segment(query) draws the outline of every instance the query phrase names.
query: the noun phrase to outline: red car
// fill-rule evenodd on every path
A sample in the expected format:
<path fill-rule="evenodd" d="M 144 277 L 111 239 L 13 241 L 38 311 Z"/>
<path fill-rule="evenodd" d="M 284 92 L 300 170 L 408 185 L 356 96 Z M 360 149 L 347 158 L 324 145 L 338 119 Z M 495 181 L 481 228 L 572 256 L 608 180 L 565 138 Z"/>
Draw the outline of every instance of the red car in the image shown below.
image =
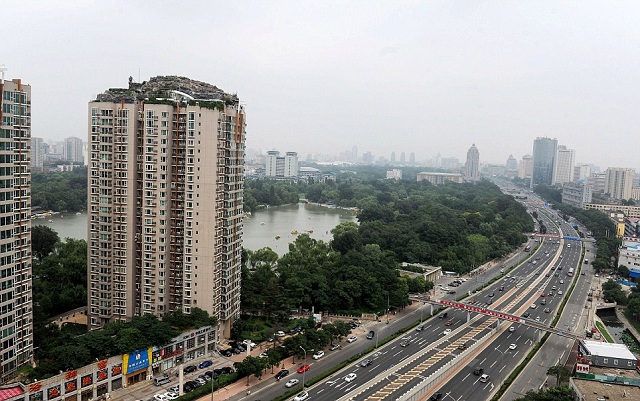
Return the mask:
<path fill-rule="evenodd" d="M 309 364 L 305 364 L 301 366 L 297 369 L 298 374 L 299 373 L 302 373 L 308 371 L 310 369 L 310 365 Z"/>

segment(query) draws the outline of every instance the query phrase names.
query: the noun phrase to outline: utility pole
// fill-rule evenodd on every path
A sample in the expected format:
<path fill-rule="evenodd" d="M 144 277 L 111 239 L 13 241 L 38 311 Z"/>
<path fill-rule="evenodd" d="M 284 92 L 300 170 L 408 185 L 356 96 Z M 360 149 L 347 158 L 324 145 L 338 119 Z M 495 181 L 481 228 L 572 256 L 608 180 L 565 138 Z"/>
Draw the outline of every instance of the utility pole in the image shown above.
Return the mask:
<path fill-rule="evenodd" d="M 390 297 L 388 293 L 388 300 L 386 312 L 387 318 L 387 324 L 389 324 L 389 320 L 390 306 Z"/>

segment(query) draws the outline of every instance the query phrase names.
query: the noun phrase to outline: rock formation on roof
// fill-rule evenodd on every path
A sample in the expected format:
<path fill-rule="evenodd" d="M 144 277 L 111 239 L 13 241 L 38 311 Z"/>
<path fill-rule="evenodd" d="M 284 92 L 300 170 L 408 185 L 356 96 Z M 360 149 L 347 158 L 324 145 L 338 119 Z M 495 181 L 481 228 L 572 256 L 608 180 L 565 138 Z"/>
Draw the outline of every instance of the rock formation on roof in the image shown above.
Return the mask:
<path fill-rule="evenodd" d="M 214 85 L 180 76 L 157 76 L 151 78 L 147 81 L 140 83 L 133 82 L 132 76 L 129 79 L 129 84 L 128 88 L 111 88 L 100 94 L 96 97 L 96 101 L 101 102 L 114 102 L 123 101 L 130 103 L 147 99 L 158 99 L 171 98 L 170 91 L 178 91 L 186 94 L 192 97 L 196 100 L 217 101 L 223 101 L 228 104 L 238 104 L 238 95 L 226 93 Z"/>

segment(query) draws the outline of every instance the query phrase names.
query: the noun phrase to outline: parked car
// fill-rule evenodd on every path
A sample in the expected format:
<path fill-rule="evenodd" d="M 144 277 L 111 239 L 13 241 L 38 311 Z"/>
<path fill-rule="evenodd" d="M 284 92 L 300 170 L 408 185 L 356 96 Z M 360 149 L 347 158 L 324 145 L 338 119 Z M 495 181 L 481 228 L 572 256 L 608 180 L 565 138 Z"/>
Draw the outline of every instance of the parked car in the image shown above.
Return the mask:
<path fill-rule="evenodd" d="M 184 366 L 183 372 L 189 374 L 187 373 L 191 373 L 197 370 L 197 367 L 194 365 L 189 365 L 185 367 Z"/>
<path fill-rule="evenodd" d="M 314 359 L 319 359 L 325 355 L 324 351 L 320 350 L 316 352 L 315 352 L 312 357 Z"/>
<path fill-rule="evenodd" d="M 276 334 L 276 336 L 281 337 L 285 336 L 285 332 L 280 330 L 281 331 L 277 331 Z"/>
<path fill-rule="evenodd" d="M 220 354 L 227 358 L 232 356 L 233 355 L 231 350 L 230 349 L 220 350 Z"/>
<path fill-rule="evenodd" d="M 198 366 L 199 369 L 203 369 L 208 367 L 214 364 L 213 363 L 211 360 L 204 360 L 206 361 L 201 362 Z"/>

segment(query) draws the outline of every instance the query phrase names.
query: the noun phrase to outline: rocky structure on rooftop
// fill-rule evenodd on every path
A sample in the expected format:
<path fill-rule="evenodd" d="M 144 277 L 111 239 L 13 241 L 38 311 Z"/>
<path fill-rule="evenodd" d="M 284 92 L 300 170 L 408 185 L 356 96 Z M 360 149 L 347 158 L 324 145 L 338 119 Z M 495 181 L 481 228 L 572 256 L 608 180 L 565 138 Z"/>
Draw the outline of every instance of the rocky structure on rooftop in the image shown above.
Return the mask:
<path fill-rule="evenodd" d="M 100 102 L 118 102 L 123 101 L 127 103 L 132 103 L 152 99 L 176 99 L 176 94 L 180 95 L 186 100 L 221 101 L 227 104 L 238 104 L 238 98 L 236 94 L 228 94 L 214 85 L 180 76 L 157 76 L 141 83 L 134 82 L 132 77 L 129 77 L 129 84 L 128 88 L 111 88 L 102 93 L 97 96 L 95 101 Z"/>

